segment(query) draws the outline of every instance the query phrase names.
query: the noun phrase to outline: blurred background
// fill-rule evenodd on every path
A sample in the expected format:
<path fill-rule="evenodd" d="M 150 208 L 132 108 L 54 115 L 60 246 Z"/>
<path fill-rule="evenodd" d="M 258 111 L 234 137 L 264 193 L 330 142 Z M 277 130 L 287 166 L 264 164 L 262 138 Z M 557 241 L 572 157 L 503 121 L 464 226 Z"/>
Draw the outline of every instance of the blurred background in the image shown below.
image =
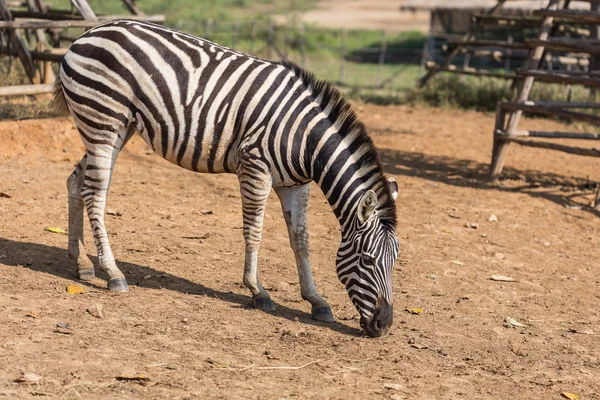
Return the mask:
<path fill-rule="evenodd" d="M 346 96 L 357 100 L 384 105 L 411 103 L 422 103 L 433 106 L 454 106 L 482 111 L 494 111 L 498 102 L 515 96 L 515 73 L 529 53 L 526 48 L 497 51 L 490 49 L 471 51 L 463 49 L 452 58 L 451 64 L 462 69 L 484 69 L 488 73 L 437 74 L 423 86 L 418 81 L 455 48 L 452 43 L 460 40 L 472 28 L 474 21 L 499 4 L 497 0 L 262 0 L 180 0 L 176 2 L 156 0 L 127 1 L 145 15 L 164 17 L 164 25 L 206 38 L 237 50 L 271 60 L 289 59 L 338 86 Z M 501 24 L 478 33 L 478 39 L 521 43 L 536 36 L 539 26 L 537 20 L 530 25 Z M 587 99 L 590 91 L 586 88 L 535 84 L 529 98 L 534 100 L 567 99 L 574 101 Z M 30 83 L 19 60 L 3 56 L 0 63 L 0 86 Z M 529 16 L 533 10 L 545 7 L 547 0 L 511 1 L 505 3 L 499 13 L 507 18 Z M 131 16 L 125 2 L 117 0 L 90 0 L 89 5 L 98 16 Z M 30 113 L 30 109 L 3 98 L 3 116 L 10 118 L 20 118 L 23 111 Z M 66 47 L 82 33 L 81 27 L 61 30 L 60 46 Z M 52 0 L 45 3 L 49 10 L 77 12 L 69 0 Z M 34 112 L 43 115 L 47 112 L 44 101 L 36 101 Z M 8 2 L 9 7 L 28 9 L 27 2 Z M 26 37 L 31 46 L 35 46 L 35 39 Z"/>

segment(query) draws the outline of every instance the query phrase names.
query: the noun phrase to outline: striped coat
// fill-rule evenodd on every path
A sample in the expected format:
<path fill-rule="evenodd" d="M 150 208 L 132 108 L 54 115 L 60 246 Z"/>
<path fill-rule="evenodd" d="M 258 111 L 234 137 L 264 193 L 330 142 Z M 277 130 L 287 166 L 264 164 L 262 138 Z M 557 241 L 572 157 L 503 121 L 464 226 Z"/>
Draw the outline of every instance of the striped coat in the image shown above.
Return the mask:
<path fill-rule="evenodd" d="M 109 290 L 127 291 L 127 284 L 112 255 L 104 222 L 104 210 L 113 167 L 119 152 L 135 131 L 162 157 L 184 168 L 199 172 L 237 174 L 241 188 L 246 249 L 244 282 L 252 292 L 254 306 L 269 311 L 276 307 L 259 282 L 257 259 L 266 200 L 271 189 L 276 191 L 281 201 L 300 277 L 302 296 L 313 305 L 313 317 L 326 321 L 334 320 L 330 308 L 316 290 L 310 271 L 306 217 L 309 183 L 315 181 L 327 198 L 341 226 L 342 241 L 338 255 L 338 274 L 360 314 L 363 328 L 375 337 L 384 334 L 391 323 L 392 308 L 391 273 L 398 254 L 395 207 L 396 183 L 385 179 L 374 147 L 365 129 L 336 89 L 290 62 L 275 63 L 243 54 L 202 39 L 156 25 L 134 21 L 117 21 L 94 28 L 76 40 L 62 61 L 57 86 L 58 103 L 71 113 L 86 148 L 86 154 L 69 179 L 70 256 L 77 261 L 80 279 L 94 277 L 94 270 L 83 250 L 82 214 L 85 207 L 91 222 L 101 267 L 110 275 Z"/>

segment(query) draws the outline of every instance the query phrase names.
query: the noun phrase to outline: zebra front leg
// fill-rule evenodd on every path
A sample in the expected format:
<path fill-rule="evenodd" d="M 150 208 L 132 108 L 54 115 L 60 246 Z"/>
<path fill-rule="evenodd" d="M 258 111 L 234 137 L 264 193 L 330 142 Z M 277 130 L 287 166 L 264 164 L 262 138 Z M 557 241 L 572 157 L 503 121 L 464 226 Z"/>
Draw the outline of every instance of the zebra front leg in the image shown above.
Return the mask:
<path fill-rule="evenodd" d="M 110 151 L 102 152 L 96 148 L 94 157 L 88 154 L 88 159 L 82 186 L 81 195 L 86 207 L 92 230 L 97 251 L 100 268 L 109 275 L 108 287 L 110 291 L 125 292 L 129 289 L 123 273 L 117 267 L 108 239 L 108 235 L 105 227 L 104 218 L 107 194 L 109 189 L 112 172 L 116 155 L 110 152 L 114 150 L 111 146 Z"/>
<path fill-rule="evenodd" d="M 271 312 L 277 308 L 261 284 L 258 275 L 258 252 L 262 235 L 264 215 L 267 199 L 271 189 L 271 178 L 267 175 L 260 175 L 258 178 L 254 171 L 248 175 L 243 172 L 238 174 L 240 185 L 242 203 L 243 219 L 243 231 L 246 248 L 245 253 L 244 276 L 244 285 L 249 288 L 252 294 L 254 307 L 264 311 Z"/>
<path fill-rule="evenodd" d="M 81 196 L 81 192 L 85 171 L 87 164 L 87 154 L 86 154 L 69 177 L 67 180 L 68 196 L 68 213 L 69 226 L 68 233 L 69 237 L 68 250 L 69 257 L 77 263 L 78 276 L 80 280 L 88 281 L 94 279 L 95 275 L 94 267 L 92 262 L 86 254 L 84 243 L 83 218 L 83 209 L 84 205 Z"/>
<path fill-rule="evenodd" d="M 289 235 L 290 243 L 295 255 L 300 283 L 302 298 L 310 302 L 312 306 L 311 314 L 314 319 L 325 322 L 334 322 L 334 318 L 330 307 L 317 291 L 313 279 L 309 258 L 309 244 L 307 224 L 307 213 L 310 188 L 310 183 L 305 185 L 292 187 L 282 187 L 274 188 L 280 200 Z"/>

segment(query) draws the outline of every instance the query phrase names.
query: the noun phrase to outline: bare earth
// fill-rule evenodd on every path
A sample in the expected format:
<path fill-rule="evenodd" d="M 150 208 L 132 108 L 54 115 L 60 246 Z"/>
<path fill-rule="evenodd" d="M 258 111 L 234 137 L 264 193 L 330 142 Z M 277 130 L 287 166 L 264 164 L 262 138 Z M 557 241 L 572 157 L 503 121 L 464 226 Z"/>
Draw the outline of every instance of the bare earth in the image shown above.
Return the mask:
<path fill-rule="evenodd" d="M 400 32 L 416 30 L 426 33 L 429 29 L 430 12 L 424 11 L 411 12 L 407 11 L 400 11 L 402 0 L 328 0 L 319 2 L 317 8 L 301 13 L 298 17 L 302 22 L 332 28 L 383 30 L 391 32 Z M 280 22 L 284 22 L 286 18 L 282 16 Z"/>
<path fill-rule="evenodd" d="M 240 202 L 236 178 L 229 175 L 199 175 L 180 169 L 151 154 L 138 137 L 124 150 L 117 164 L 108 206 L 123 216 L 106 217 L 114 252 L 131 286 L 128 294 L 109 293 L 102 278 L 89 283 L 78 282 L 66 250 L 68 236 L 44 231 L 47 226 L 67 229 L 66 178 L 83 153 L 79 137 L 68 118 L 0 123 L 0 194 L 0 221 L 0 398 L 145 398 L 168 399 L 200 398 L 465 399 L 559 399 L 562 392 L 578 393 L 584 399 L 600 399 L 600 244 L 598 215 L 589 206 L 594 194 L 586 180 L 600 181 L 599 160 L 532 149 L 511 148 L 505 180 L 498 188 L 484 184 L 491 147 L 492 115 L 461 111 L 365 105 L 359 111 L 379 147 L 383 166 L 400 182 L 398 235 L 403 245 L 395 273 L 395 323 L 388 337 L 378 340 L 361 337 L 357 315 L 335 273 L 334 259 L 339 239 L 338 225 L 318 188 L 313 189 L 309 215 L 316 283 L 331 305 L 338 322 L 330 325 L 311 321 L 309 304 L 301 300 L 295 268 L 277 198 L 270 201 L 260 261 L 261 276 L 279 309 L 271 315 L 253 309 L 242 281 L 243 249 Z M 559 122 L 535 120 L 526 125 L 535 129 L 565 129 Z M 65 289 L 74 283 L 85 288 L 86 294 L 71 295 Z M 514 277 L 513 283 L 491 281 L 491 274 Z M 513 327 L 504 321 L 509 316 L 526 327 Z M 100 319 L 90 313 L 98 304 L 104 311 Z M 410 314 L 406 308 L 423 308 L 422 314 Z M 57 323 L 67 323 L 71 329 L 57 329 Z M 29 382 L 15 382 L 26 372 Z"/>

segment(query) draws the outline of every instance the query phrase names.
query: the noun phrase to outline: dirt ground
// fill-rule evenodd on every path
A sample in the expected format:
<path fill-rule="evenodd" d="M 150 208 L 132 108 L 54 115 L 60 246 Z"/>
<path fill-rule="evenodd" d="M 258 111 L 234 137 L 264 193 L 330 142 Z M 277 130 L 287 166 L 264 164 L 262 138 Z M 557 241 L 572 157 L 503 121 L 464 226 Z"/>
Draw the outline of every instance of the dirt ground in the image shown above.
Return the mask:
<path fill-rule="evenodd" d="M 319 2 L 316 8 L 301 13 L 295 17 L 306 23 L 333 28 L 385 30 L 389 32 L 400 32 L 416 30 L 427 33 L 429 29 L 430 12 L 424 11 L 399 11 L 402 1 L 398 0 L 327 0 Z M 278 21 L 284 23 L 287 17 L 281 16 Z"/>
<path fill-rule="evenodd" d="M 325 324 L 311 321 L 309 304 L 301 300 L 293 258 L 277 198 L 270 199 L 260 260 L 260 274 L 279 310 L 270 315 L 253 309 L 242 281 L 243 250 L 241 209 L 236 177 L 228 175 L 201 175 L 185 171 L 151 154 L 139 137 L 128 145 L 118 160 L 108 205 L 117 214 L 106 217 L 114 253 L 131 286 L 128 294 L 109 293 L 100 277 L 90 283 L 78 282 L 67 254 L 67 235 L 44 231 L 45 227 L 67 228 L 67 201 L 65 180 L 83 153 L 80 140 L 69 119 L 0 121 L 0 196 L 0 398 L 144 398 L 167 399 L 216 398 L 238 399 L 319 398 L 344 399 L 560 399 L 562 392 L 578 393 L 582 399 L 600 399 L 600 292 L 599 215 L 591 209 L 594 182 L 600 181 L 599 160 L 512 146 L 503 182 L 495 188 L 484 183 L 491 150 L 492 115 L 462 111 L 364 105 L 357 108 L 378 146 L 384 167 L 399 183 L 398 213 L 401 254 L 395 270 L 395 323 L 388 337 L 377 340 L 361 337 L 356 313 L 335 273 L 334 260 L 340 236 L 337 223 L 317 186 L 312 192 L 309 217 L 315 280 L 320 291 L 332 306 L 337 323 Z M 566 128 L 556 121 L 536 120 L 527 123 L 530 128 L 552 130 Z M 84 287 L 87 293 L 72 295 L 65 288 L 74 284 Z M 517 282 L 490 281 L 492 274 L 513 277 Z M 526 326 L 516 328 L 505 322 L 508 316 Z M 422 314 L 410 314 L 406 308 L 423 308 Z M 68 324 L 71 329 L 57 328 L 57 323 Z M 92 315 L 101 306 L 102 318 Z"/>

